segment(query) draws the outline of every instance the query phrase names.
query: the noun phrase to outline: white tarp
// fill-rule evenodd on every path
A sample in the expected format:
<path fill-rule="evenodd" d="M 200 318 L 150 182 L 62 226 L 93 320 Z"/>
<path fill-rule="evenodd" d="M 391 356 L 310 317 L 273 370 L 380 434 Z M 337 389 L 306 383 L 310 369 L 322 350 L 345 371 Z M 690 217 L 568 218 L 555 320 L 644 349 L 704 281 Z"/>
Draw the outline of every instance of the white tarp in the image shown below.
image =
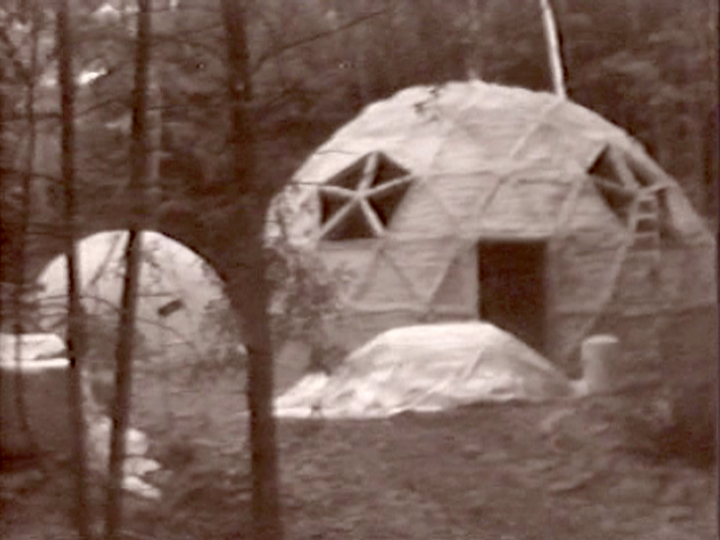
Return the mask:
<path fill-rule="evenodd" d="M 28 361 L 48 360 L 66 357 L 66 346 L 64 341 L 58 336 L 54 334 L 43 334 L 24 334 L 20 335 L 18 340 L 16 335 L 10 334 L 0 334 L 0 364 L 11 364 L 17 361 L 23 362 Z M 21 354 L 17 359 L 17 353 Z"/>
<path fill-rule="evenodd" d="M 468 322 L 404 327 L 385 332 L 350 354 L 332 375 L 309 374 L 275 401 L 275 414 L 280 417 L 309 417 L 315 415 L 332 418 L 386 417 L 405 411 L 433 412 L 475 402 L 521 400 L 539 401 L 573 395 L 572 386 L 568 378 L 547 360 L 510 334 L 488 323 Z"/>
<path fill-rule="evenodd" d="M 224 294 L 219 280 L 199 256 L 179 243 L 158 233 L 145 231 L 142 235 L 142 253 L 138 302 L 138 327 L 143 348 L 151 356 L 163 355 L 168 359 L 190 354 L 200 359 L 225 336 L 213 335 L 213 329 L 217 328 L 206 309 L 214 301 L 220 304 Z M 109 327 L 113 328 L 117 325 L 109 315 L 117 316 L 124 282 L 124 259 L 128 236 L 127 231 L 111 231 L 97 234 L 82 240 L 78 245 L 83 306 L 89 314 L 107 318 Z M 54 259 L 45 269 L 37 280 L 44 290 L 37 296 L 42 313 L 39 322 L 44 331 L 64 332 L 67 270 L 65 256 Z M 229 350 L 235 345 L 227 343 Z"/>

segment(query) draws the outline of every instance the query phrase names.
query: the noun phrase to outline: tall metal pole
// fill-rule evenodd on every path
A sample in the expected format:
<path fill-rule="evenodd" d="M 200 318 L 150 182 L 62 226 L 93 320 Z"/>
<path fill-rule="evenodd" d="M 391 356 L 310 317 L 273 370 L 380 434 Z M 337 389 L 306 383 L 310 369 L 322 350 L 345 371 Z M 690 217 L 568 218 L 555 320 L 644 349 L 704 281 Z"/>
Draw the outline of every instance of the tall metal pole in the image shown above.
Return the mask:
<path fill-rule="evenodd" d="M 567 94 L 565 86 L 563 65 L 560 44 L 559 34 L 552 7 L 549 0 L 540 0 L 540 5 L 542 13 L 543 25 L 546 41 L 548 54 L 552 75 L 554 90 L 557 95 L 563 99 L 567 99 Z"/>

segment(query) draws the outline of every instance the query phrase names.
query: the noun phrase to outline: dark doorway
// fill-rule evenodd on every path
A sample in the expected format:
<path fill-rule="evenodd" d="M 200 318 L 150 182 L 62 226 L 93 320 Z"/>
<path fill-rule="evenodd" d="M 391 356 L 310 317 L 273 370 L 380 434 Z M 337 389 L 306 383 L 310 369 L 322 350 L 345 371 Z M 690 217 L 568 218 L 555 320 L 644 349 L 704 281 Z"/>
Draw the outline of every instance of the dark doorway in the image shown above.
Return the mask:
<path fill-rule="evenodd" d="M 481 319 L 490 322 L 514 335 L 539 352 L 544 353 L 545 292 L 544 287 L 545 259 L 545 242 L 481 241 L 478 246 L 478 271 L 479 287 L 478 312 Z"/>

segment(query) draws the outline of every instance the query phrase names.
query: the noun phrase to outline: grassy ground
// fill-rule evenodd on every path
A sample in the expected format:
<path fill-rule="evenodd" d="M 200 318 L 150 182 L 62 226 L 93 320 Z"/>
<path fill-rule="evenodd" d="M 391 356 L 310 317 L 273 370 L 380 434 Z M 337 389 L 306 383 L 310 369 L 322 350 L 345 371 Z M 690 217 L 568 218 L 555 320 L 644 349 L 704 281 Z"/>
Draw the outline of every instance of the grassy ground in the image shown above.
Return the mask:
<path fill-rule="evenodd" d="M 715 471 L 692 466 L 683 460 L 651 455 L 628 436 L 627 410 L 636 409 L 651 398 L 638 394 L 543 405 L 483 405 L 430 416 L 407 414 L 381 421 L 280 421 L 279 430 L 284 519 L 288 540 L 348 539 L 420 539 L 569 540 L 616 539 L 677 540 L 717 538 Z M 153 440 L 152 453 L 165 464 L 165 471 L 153 478 L 165 493 L 160 504 L 127 497 L 127 538 L 192 539 L 245 538 L 248 524 L 249 472 L 242 377 L 227 375 L 211 380 L 177 376 L 174 381 L 158 382 L 155 377 L 140 376 L 137 382 L 134 424 L 148 432 Z M 5 487 L 2 537 L 16 539 L 71 538 L 67 515 L 73 486 L 67 468 L 56 467 L 47 479 L 29 474 L 2 474 Z"/>

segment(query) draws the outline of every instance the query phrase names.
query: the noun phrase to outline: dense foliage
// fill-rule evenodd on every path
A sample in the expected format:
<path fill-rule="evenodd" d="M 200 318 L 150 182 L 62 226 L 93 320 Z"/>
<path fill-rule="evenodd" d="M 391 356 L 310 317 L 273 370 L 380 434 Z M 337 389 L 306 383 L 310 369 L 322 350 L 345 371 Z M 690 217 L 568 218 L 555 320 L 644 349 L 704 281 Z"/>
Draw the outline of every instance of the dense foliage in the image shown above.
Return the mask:
<path fill-rule="evenodd" d="M 550 90 L 550 76 L 538 4 L 533 0 L 397 0 L 341 2 L 331 0 L 271 1 L 253 3 L 249 21 L 253 103 L 252 114 L 257 143 L 259 174 L 274 190 L 285 184 L 307 153 L 364 106 L 408 86 L 465 78 L 471 70 L 487 81 Z M 715 5 L 704 0 L 681 1 L 613 0 L 606 2 L 555 0 L 555 8 L 561 32 L 569 96 L 627 129 L 680 181 L 698 210 L 714 221 L 717 170 L 716 41 Z M 227 177 L 227 122 L 221 23 L 218 3 L 210 0 L 155 1 L 154 7 L 152 102 L 159 175 L 157 180 L 165 205 L 157 217 L 182 226 L 178 234 L 191 236 L 223 216 L 215 200 Z M 131 92 L 133 12 L 96 1 L 77 0 L 74 12 L 80 46 L 74 61 L 80 87 L 78 108 L 79 178 L 82 188 L 82 209 L 93 229 L 121 220 L 124 213 Z M 27 158 L 29 131 L 36 130 L 32 222 L 41 223 L 57 220 L 58 126 L 56 67 L 50 12 L 42 16 L 35 73 L 29 72 L 32 34 L 25 1 L 3 9 L 0 49 L 4 74 L 4 161 L 6 172 L 3 193 L 3 234 L 8 235 L 17 219 L 19 183 Z M 30 83 L 34 83 L 36 121 L 29 126 L 26 94 Z M 46 236 L 53 228 L 34 226 L 31 231 Z M 474 25 L 467 12 L 473 5 L 477 15 Z"/>

